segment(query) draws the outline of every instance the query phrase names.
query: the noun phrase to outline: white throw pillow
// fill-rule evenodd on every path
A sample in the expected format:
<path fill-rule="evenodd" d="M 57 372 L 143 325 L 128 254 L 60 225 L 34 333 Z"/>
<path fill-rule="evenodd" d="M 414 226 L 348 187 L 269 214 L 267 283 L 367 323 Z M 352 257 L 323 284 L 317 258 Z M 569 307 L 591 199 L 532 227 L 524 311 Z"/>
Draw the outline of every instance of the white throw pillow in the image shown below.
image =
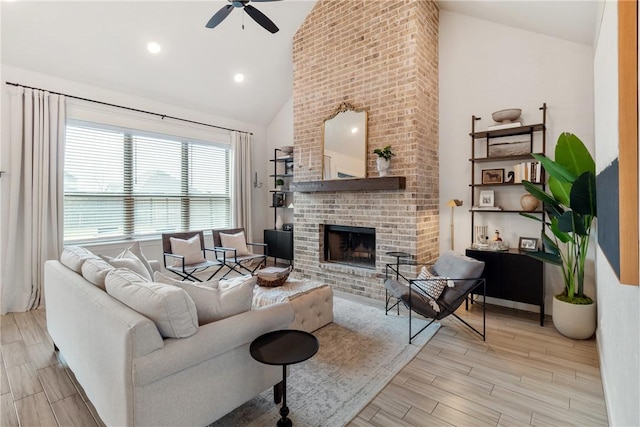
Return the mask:
<path fill-rule="evenodd" d="M 185 265 L 197 264 L 205 261 L 199 235 L 195 235 L 187 240 L 171 237 L 170 236 L 171 250 L 172 254 L 183 256 Z M 182 266 L 182 260 L 175 258 L 173 264 L 174 267 Z"/>
<path fill-rule="evenodd" d="M 435 312 L 440 312 L 440 308 L 436 301 L 440 297 L 446 286 L 453 286 L 452 281 L 447 277 L 443 277 L 435 276 L 428 271 L 426 267 L 423 266 L 418 278 L 418 279 L 411 288 L 412 289 L 426 298 Z"/>
<path fill-rule="evenodd" d="M 154 322 L 163 338 L 181 338 L 188 337 L 196 333 L 198 328 L 197 312 L 194 303 L 186 292 L 175 286 L 158 283 L 147 282 L 139 275 L 126 269 L 114 269 L 108 273 L 105 280 L 107 293 Z"/>
<path fill-rule="evenodd" d="M 89 259 L 84 262 L 82 266 L 82 275 L 85 279 L 103 290 L 106 290 L 105 285 L 105 281 L 106 275 L 115 268 L 104 259 L 98 258 L 93 259 Z"/>
<path fill-rule="evenodd" d="M 233 234 L 219 233 L 222 246 L 226 248 L 231 248 L 236 249 L 236 256 L 240 256 L 251 255 L 251 253 L 247 248 L 245 235 L 243 231 Z M 233 252 L 227 252 L 227 257 L 233 257 Z"/>
<path fill-rule="evenodd" d="M 153 281 L 157 283 L 170 284 L 170 285 L 181 286 L 182 283 L 195 283 L 192 281 L 182 280 L 178 280 L 174 278 L 168 276 L 160 272 L 156 271 L 153 275 Z M 197 282 L 199 285 L 210 288 L 218 288 L 219 282 L 216 278 L 211 280 L 202 282 Z"/>
<path fill-rule="evenodd" d="M 136 256 L 142 263 L 145 267 L 152 278 L 154 271 L 150 264 L 148 260 L 144 255 L 141 249 L 140 243 L 137 241 L 134 242 L 116 258 L 130 257 L 132 255 Z"/>
<path fill-rule="evenodd" d="M 60 257 L 60 262 L 67 267 L 79 274 L 81 274 L 81 269 L 84 262 L 88 259 L 94 259 L 99 257 L 88 250 L 82 247 L 78 246 L 67 246 L 64 247 Z"/>
<path fill-rule="evenodd" d="M 203 325 L 235 315 L 245 312 L 250 311 L 252 303 L 253 294 L 253 290 L 257 280 L 257 277 L 244 277 L 243 282 L 236 282 L 233 286 L 225 287 L 224 289 L 207 287 L 193 282 L 177 282 L 176 285 L 183 289 L 191 298 L 195 304 L 199 325 Z"/>
<path fill-rule="evenodd" d="M 151 282 L 152 278 L 144 265 L 134 254 L 127 250 L 125 250 L 125 256 L 123 257 L 114 258 L 106 256 L 100 256 L 115 268 L 126 268 L 143 277 L 146 281 Z"/>

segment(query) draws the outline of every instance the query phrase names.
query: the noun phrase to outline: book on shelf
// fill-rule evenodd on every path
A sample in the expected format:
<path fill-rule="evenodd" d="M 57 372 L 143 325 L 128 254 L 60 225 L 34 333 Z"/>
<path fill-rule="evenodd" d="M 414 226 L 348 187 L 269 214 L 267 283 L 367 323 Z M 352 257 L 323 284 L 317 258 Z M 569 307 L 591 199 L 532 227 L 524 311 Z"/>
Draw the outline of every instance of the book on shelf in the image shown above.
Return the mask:
<path fill-rule="evenodd" d="M 541 173 L 542 165 L 538 162 L 523 162 L 514 165 L 514 183 L 520 183 L 525 180 L 537 183 L 541 183 Z"/>
<path fill-rule="evenodd" d="M 523 123 L 519 122 L 510 122 L 512 123 L 507 123 L 492 125 L 487 127 L 487 131 L 514 128 L 521 127 Z"/>
<path fill-rule="evenodd" d="M 472 210 L 481 211 L 500 211 L 503 209 L 499 206 L 474 206 L 473 205 Z"/>

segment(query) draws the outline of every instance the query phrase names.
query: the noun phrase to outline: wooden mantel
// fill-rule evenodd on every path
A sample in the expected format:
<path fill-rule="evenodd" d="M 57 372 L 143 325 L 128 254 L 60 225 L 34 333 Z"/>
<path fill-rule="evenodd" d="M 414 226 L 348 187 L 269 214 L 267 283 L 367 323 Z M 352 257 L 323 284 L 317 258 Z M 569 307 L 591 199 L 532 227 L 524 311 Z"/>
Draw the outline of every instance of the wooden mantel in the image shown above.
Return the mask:
<path fill-rule="evenodd" d="M 406 177 L 393 176 L 393 177 L 360 178 L 316 181 L 296 182 L 292 183 L 290 187 L 290 191 L 303 193 L 320 192 L 355 191 L 368 191 L 391 190 L 402 190 L 406 188 Z"/>

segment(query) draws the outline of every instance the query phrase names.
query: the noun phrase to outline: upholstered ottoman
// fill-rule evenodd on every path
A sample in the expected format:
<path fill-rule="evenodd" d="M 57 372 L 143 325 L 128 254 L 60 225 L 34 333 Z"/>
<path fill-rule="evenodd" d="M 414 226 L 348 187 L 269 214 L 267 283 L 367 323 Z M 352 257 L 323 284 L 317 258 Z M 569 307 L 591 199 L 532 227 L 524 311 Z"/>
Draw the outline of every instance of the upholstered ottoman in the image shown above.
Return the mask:
<path fill-rule="evenodd" d="M 308 279 L 298 279 L 289 277 L 283 286 L 270 288 L 257 286 L 254 288 L 253 307 L 255 308 L 279 302 L 291 302 L 295 312 L 295 318 L 288 328 L 312 332 L 333 321 L 333 289 L 328 285 Z"/>

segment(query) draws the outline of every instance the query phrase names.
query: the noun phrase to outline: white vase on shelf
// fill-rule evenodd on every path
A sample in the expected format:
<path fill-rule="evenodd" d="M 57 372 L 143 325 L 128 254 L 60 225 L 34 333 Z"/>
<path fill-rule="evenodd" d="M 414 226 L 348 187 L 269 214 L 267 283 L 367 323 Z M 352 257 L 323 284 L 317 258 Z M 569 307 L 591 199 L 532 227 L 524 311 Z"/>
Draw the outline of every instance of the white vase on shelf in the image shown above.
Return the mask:
<path fill-rule="evenodd" d="M 277 215 L 275 224 L 275 228 L 278 230 L 282 229 L 283 223 L 283 221 L 281 215 Z"/>
<path fill-rule="evenodd" d="M 376 161 L 377 167 L 379 174 L 380 178 L 381 177 L 387 176 L 387 172 L 390 166 L 390 160 L 385 159 L 382 157 L 378 157 Z"/>

